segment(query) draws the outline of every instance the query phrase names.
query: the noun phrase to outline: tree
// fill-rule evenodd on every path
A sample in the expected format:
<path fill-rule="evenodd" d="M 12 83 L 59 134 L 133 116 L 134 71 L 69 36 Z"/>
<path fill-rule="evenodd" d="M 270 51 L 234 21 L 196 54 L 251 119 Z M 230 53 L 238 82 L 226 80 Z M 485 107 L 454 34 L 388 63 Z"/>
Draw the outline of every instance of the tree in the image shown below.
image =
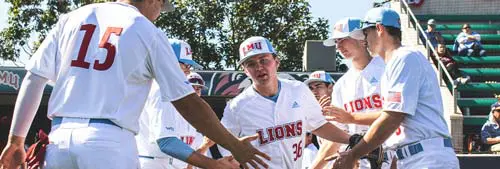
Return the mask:
<path fill-rule="evenodd" d="M 22 51 L 29 55 L 33 54 L 50 29 L 57 21 L 57 17 L 61 14 L 65 13 L 77 7 L 96 2 L 103 2 L 106 0 L 86 0 L 82 1 L 76 0 L 71 1 L 61 0 L 5 0 L 6 3 L 10 3 L 11 5 L 8 12 L 8 26 L 1 31 L 0 32 L 0 58 L 7 60 L 16 60 L 20 55 Z M 34 40 L 30 38 L 35 37 Z M 33 42 L 30 44 L 30 40 Z"/>
<path fill-rule="evenodd" d="M 170 34 L 170 36 L 186 40 L 192 45 L 194 56 L 207 69 L 237 68 L 236 64 L 239 59 L 239 55 L 238 51 L 239 45 L 243 40 L 252 36 L 263 36 L 269 39 L 277 50 L 281 60 L 280 71 L 298 71 L 302 70 L 302 62 L 303 48 L 306 40 L 315 39 L 326 39 L 328 32 L 328 25 L 327 20 L 321 18 L 315 19 L 311 16 L 309 9 L 309 3 L 304 0 L 266 0 L 254 1 L 250 0 L 232 1 L 218 1 L 183 0 L 181 1 L 176 1 L 176 11 L 162 16 L 155 24 Z"/>
<path fill-rule="evenodd" d="M 175 11 L 161 16 L 155 23 L 160 29 L 165 30 L 170 38 L 176 38 L 186 40 L 191 46 L 195 57 L 205 69 L 214 70 L 221 70 L 225 68 L 236 68 L 239 57 L 238 49 L 241 42 L 250 36 L 263 36 L 268 38 L 276 49 L 281 60 L 280 71 L 300 71 L 302 67 L 303 48 L 306 40 L 311 39 L 327 39 L 328 25 L 326 20 L 321 18 L 314 19 L 309 10 L 309 3 L 305 0 L 261 0 L 257 1 L 247 0 L 175 0 L 174 3 L 176 7 Z M 70 1 L 40 0 L 6 0 L 13 5 L 9 10 L 9 26 L 0 32 L 0 58 L 14 60 L 19 57 L 21 50 L 31 55 L 52 26 L 57 20 L 57 16 L 88 3 L 100 2 L 105 0 Z M 39 34 L 38 39 L 32 44 L 27 43 L 34 34 Z"/>

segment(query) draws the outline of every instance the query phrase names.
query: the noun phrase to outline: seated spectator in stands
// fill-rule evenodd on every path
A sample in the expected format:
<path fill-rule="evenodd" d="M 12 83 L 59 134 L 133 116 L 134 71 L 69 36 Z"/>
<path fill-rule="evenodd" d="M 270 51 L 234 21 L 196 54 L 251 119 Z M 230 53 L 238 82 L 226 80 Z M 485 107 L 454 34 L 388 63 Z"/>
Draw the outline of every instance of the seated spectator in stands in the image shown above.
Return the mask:
<path fill-rule="evenodd" d="M 499 127 L 500 119 L 500 102 L 497 102 L 491 106 L 491 111 L 488 118 L 488 121 L 483 125 L 481 133 L 482 142 L 485 144 L 492 145 L 490 149 L 493 152 L 500 152 L 500 125 Z"/>
<path fill-rule="evenodd" d="M 483 48 L 480 41 L 481 40 L 480 35 L 479 33 L 475 32 L 472 31 L 472 29 L 469 24 L 464 24 L 462 28 L 462 32 L 458 35 L 455 41 L 455 46 L 459 46 L 458 47 L 457 51 L 459 55 L 464 56 L 484 56 L 486 51 Z"/>
<path fill-rule="evenodd" d="M 429 19 L 427 23 L 427 29 L 425 32 L 427 37 L 435 50 L 438 45 L 439 44 L 445 44 L 444 39 L 439 31 L 436 31 L 436 21 L 433 19 Z M 422 41 L 424 42 L 425 45 L 425 38 L 422 37 Z"/>
<path fill-rule="evenodd" d="M 439 57 L 439 60 L 445 65 L 446 69 L 450 74 L 453 77 L 451 78 L 455 78 L 457 76 L 458 72 L 456 68 L 456 63 L 453 59 L 450 51 L 447 49 L 445 44 L 439 44 L 436 50 L 437 53 Z"/>

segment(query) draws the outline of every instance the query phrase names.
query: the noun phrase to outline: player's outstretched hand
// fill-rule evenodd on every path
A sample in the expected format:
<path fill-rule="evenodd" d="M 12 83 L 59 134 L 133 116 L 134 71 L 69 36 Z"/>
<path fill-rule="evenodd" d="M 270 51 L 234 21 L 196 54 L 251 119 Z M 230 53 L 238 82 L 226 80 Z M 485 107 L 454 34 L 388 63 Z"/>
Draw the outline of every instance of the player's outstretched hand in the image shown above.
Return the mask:
<path fill-rule="evenodd" d="M 232 156 L 227 156 L 229 157 L 224 157 L 220 159 L 217 160 L 217 165 L 212 168 L 215 169 L 239 169 L 240 165 Z"/>
<path fill-rule="evenodd" d="M 323 108 L 327 106 L 331 105 L 331 97 L 327 95 L 322 96 L 319 100 L 318 100 L 321 107 Z"/>
<path fill-rule="evenodd" d="M 354 118 L 352 114 L 344 110 L 344 109 L 333 106 L 324 106 L 322 110 L 323 114 L 329 122 L 330 121 L 336 121 L 342 123 L 352 123 L 354 120 Z"/>
<path fill-rule="evenodd" d="M 239 140 L 243 143 L 241 147 L 236 149 L 232 152 L 235 157 L 240 163 L 244 169 L 248 169 L 249 167 L 247 163 L 249 163 L 253 168 L 257 169 L 264 168 L 268 168 L 268 167 L 267 163 L 262 160 L 262 158 L 266 159 L 270 161 L 271 159 L 268 155 L 258 150 L 251 145 L 250 142 L 256 140 L 258 137 L 257 133 L 256 135 L 243 137 Z"/>
<path fill-rule="evenodd" d="M 25 163 L 26 154 L 23 145 L 19 144 L 14 144 L 8 143 L 10 144 L 7 144 L 0 157 L 0 169 L 19 169 L 20 167 L 24 169 L 26 166 L 24 165 Z"/>

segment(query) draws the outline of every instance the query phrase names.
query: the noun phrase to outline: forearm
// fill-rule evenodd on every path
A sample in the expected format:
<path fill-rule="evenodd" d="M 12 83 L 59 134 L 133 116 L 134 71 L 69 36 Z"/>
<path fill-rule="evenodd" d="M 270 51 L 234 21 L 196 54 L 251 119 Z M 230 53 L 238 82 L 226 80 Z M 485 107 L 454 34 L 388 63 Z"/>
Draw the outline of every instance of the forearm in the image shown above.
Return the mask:
<path fill-rule="evenodd" d="M 495 144 L 500 143 L 500 138 L 486 138 L 486 144 Z"/>
<path fill-rule="evenodd" d="M 40 76 L 33 74 L 28 71 L 21 85 L 14 109 L 11 128 L 10 131 L 11 135 L 19 137 L 12 137 L 10 138 L 24 139 L 28 133 L 29 129 L 38 109 L 43 94 L 43 90 L 48 80 Z"/>
<path fill-rule="evenodd" d="M 311 164 L 311 169 L 321 169 L 325 167 L 328 163 L 329 162 L 324 160 L 324 159 L 329 156 L 335 154 L 339 150 L 340 144 L 333 142 L 325 140 L 324 140 L 323 144 L 322 144 L 314 161 L 312 165 Z"/>
<path fill-rule="evenodd" d="M 380 116 L 371 126 L 363 138 L 351 151 L 355 158 L 359 158 L 363 155 L 368 153 L 373 150 L 384 142 L 388 138 L 389 138 L 400 125 L 406 115 L 402 113 L 396 112 L 382 112 Z"/>
<path fill-rule="evenodd" d="M 186 162 L 194 166 L 202 168 L 215 168 L 212 166 L 216 166 L 216 160 L 209 158 L 199 153 L 195 152 L 196 153 L 192 153 L 189 157 Z"/>
<path fill-rule="evenodd" d="M 203 100 L 195 94 L 191 94 L 179 100 L 172 102 L 176 108 L 185 119 L 194 127 L 201 133 L 209 138 L 218 144 L 229 150 L 234 150 L 239 141 L 223 127 L 216 115 L 208 104 Z"/>
<path fill-rule="evenodd" d="M 325 123 L 325 124 L 313 131 L 312 133 L 320 137 L 330 141 L 347 144 L 348 142 L 349 144 L 349 138 L 350 136 L 344 131 L 340 129 L 331 123 Z"/>
<path fill-rule="evenodd" d="M 370 125 L 380 116 L 381 112 L 371 112 L 367 113 L 353 113 L 353 123 L 355 124 L 366 125 Z"/>

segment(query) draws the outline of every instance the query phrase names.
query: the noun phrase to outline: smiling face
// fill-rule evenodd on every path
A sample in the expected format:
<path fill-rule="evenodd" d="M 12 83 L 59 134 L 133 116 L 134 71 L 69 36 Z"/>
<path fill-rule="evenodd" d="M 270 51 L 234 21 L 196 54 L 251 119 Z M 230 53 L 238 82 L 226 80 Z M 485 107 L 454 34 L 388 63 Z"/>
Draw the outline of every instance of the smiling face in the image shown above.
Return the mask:
<path fill-rule="evenodd" d="M 347 37 L 345 38 L 337 39 L 336 42 L 337 49 L 340 51 L 343 56 L 347 59 L 355 58 L 361 56 L 361 52 L 366 51 L 364 50 L 365 46 L 362 43 L 364 42 L 362 41 Z"/>
<path fill-rule="evenodd" d="M 277 80 L 277 69 L 279 65 L 279 60 L 271 54 L 269 53 L 263 53 L 265 54 L 260 54 L 253 56 L 242 63 L 243 68 L 246 75 L 252 79 L 255 85 L 265 85 L 273 81 L 273 80 Z"/>

